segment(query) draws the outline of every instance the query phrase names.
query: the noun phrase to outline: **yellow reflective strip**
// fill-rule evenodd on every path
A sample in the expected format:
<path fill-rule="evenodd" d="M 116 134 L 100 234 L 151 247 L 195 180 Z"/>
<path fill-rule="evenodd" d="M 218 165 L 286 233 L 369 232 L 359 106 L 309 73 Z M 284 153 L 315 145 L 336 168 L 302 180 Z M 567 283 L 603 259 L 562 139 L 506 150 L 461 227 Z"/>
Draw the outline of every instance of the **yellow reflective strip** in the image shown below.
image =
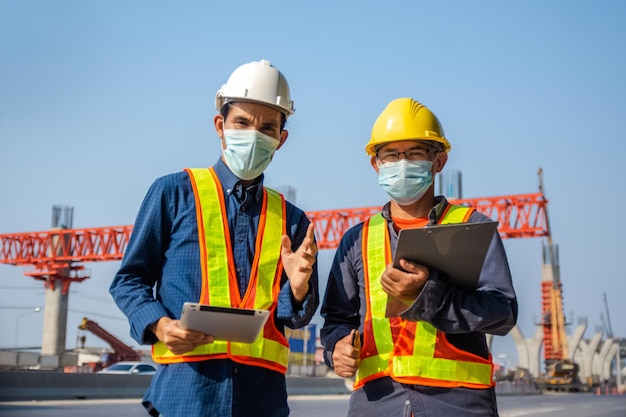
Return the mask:
<path fill-rule="evenodd" d="M 289 352 L 289 348 L 276 341 L 268 339 L 263 339 L 261 344 L 258 338 L 254 344 L 232 343 L 230 345 L 230 352 L 232 355 L 256 358 L 268 360 L 279 364 L 285 367 L 288 365 Z"/>
<path fill-rule="evenodd" d="M 387 225 L 385 219 L 380 215 L 375 215 L 370 221 L 370 225 L 368 234 L 367 251 L 368 269 L 372 316 L 375 317 L 384 317 L 386 309 L 386 305 L 388 296 L 384 291 L 380 282 L 380 278 L 385 269 L 385 251 L 380 248 L 385 248 L 386 230 Z"/>
<path fill-rule="evenodd" d="M 225 220 L 221 208 L 219 193 L 221 190 L 208 169 L 191 169 L 200 201 L 204 231 L 204 244 L 207 254 L 208 290 L 209 304 L 217 306 L 230 306 L 229 266 L 226 239 L 224 228 Z"/>
<path fill-rule="evenodd" d="M 491 385 L 491 375 L 492 369 L 490 364 L 486 364 L 480 363 L 439 358 L 428 358 L 412 356 L 393 357 L 393 375 L 400 377 L 404 377 L 417 376 L 430 379 L 478 384 L 487 385 Z"/>
<path fill-rule="evenodd" d="M 215 341 L 214 343 L 202 345 L 197 347 L 192 351 L 181 355 L 177 355 L 168 350 L 163 342 L 159 342 L 153 346 L 153 358 L 158 359 L 162 361 L 176 357 L 189 357 L 225 353 L 229 352 L 232 355 L 237 356 L 263 359 L 277 363 L 285 367 L 288 365 L 289 352 L 289 348 L 276 341 L 265 339 L 260 336 L 254 344 L 236 343 L 230 343 L 223 341 Z"/>
<path fill-rule="evenodd" d="M 386 353 L 384 354 L 379 354 L 379 355 L 361 359 L 359 363 L 357 377 L 357 381 L 366 378 L 370 376 L 384 371 L 389 369 L 389 363 L 390 353 Z"/>
<path fill-rule="evenodd" d="M 385 268 L 385 251 L 380 249 L 386 247 L 387 231 L 387 223 L 380 213 L 369 218 L 366 248 L 366 255 L 365 262 L 368 269 L 370 300 L 369 305 L 374 333 L 374 338 L 378 355 L 373 357 L 362 359 L 359 365 L 357 376 L 357 381 L 388 369 L 390 355 L 393 350 L 393 341 L 389 319 L 385 317 L 386 307 L 388 297 L 382 288 L 380 278 Z"/>
<path fill-rule="evenodd" d="M 445 217 L 441 220 L 440 224 L 445 224 L 462 223 L 464 220 L 467 213 L 471 208 L 465 206 L 455 205 L 450 205 L 446 213 Z"/>
<path fill-rule="evenodd" d="M 227 343 L 229 342 L 221 341 L 215 341 L 214 343 L 202 345 L 197 347 L 193 350 L 182 355 L 172 353 L 166 346 L 163 342 L 160 341 L 153 345 L 153 358 L 163 358 L 161 359 L 170 358 L 184 356 L 192 356 L 212 354 L 222 353 L 226 353 L 228 348 Z"/>
<path fill-rule="evenodd" d="M 419 321 L 416 327 L 414 346 L 414 350 L 413 354 L 417 356 L 427 357 L 431 358 L 434 356 L 437 330 L 430 323 Z"/>
<path fill-rule="evenodd" d="M 273 291 L 274 279 L 277 271 L 281 247 L 281 240 L 283 232 L 283 204 L 281 196 L 278 192 L 265 187 L 267 199 L 266 217 L 264 230 L 257 236 L 262 239 L 261 252 L 259 255 L 259 259 L 257 283 L 257 291 L 255 299 L 255 308 L 266 309 L 273 303 Z"/>

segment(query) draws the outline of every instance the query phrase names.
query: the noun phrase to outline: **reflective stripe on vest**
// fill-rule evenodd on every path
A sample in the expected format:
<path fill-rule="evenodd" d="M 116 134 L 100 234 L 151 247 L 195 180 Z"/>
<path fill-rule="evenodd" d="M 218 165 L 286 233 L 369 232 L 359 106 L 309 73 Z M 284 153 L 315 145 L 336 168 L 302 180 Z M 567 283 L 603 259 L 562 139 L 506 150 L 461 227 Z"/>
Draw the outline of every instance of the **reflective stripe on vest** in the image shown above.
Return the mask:
<path fill-rule="evenodd" d="M 449 344 L 444 334 L 437 331 L 435 327 L 426 322 L 413 323 L 400 319 L 400 330 L 398 339 L 403 347 L 412 347 L 412 354 L 399 352 L 398 344 L 393 341 L 390 318 L 385 318 L 387 295 L 383 290 L 379 279 L 387 264 L 391 263 L 391 253 L 387 221 L 378 213 L 366 222 L 363 229 L 363 243 L 364 269 L 367 304 L 364 332 L 371 331 L 373 335 L 364 335 L 362 354 L 354 386 L 355 389 L 362 387 L 368 381 L 385 376 L 389 376 L 402 383 L 418 384 L 432 386 L 451 387 L 462 386 L 474 388 L 486 388 L 492 386 L 492 375 L 493 365 L 491 361 L 461 350 Z M 448 205 L 442 216 L 440 223 L 444 224 L 465 222 L 474 210 L 467 207 Z M 446 358 L 436 351 L 438 346 L 445 346 L 442 351 L 453 352 L 454 358 Z"/>
<path fill-rule="evenodd" d="M 242 298 L 239 293 L 227 219 L 225 217 L 226 209 L 221 185 L 213 169 L 187 169 L 195 193 L 199 243 L 201 255 L 202 287 L 199 303 L 220 306 L 271 310 L 270 318 L 256 341 L 250 344 L 220 341 L 200 346 L 190 352 L 180 355 L 174 355 L 161 341 L 153 346 L 153 359 L 159 363 L 173 363 L 197 361 L 220 358 L 228 358 L 241 363 L 265 367 L 286 374 L 289 351 L 289 345 L 283 334 L 276 327 L 273 317 L 276 307 L 282 273 L 282 265 L 280 261 L 281 239 L 286 230 L 285 204 L 281 195 L 275 191 L 264 187 L 262 204 L 251 276 L 246 294 Z M 283 227 L 275 227 L 278 223 Z"/>

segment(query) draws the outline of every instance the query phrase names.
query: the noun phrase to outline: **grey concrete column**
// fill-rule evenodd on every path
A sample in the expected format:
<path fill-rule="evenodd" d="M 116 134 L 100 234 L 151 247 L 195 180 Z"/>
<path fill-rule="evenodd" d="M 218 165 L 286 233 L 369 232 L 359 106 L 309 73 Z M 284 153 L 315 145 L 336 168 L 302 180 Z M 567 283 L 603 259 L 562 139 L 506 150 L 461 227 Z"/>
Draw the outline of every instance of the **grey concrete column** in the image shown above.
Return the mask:
<path fill-rule="evenodd" d="M 51 280 L 46 289 L 43 328 L 41 355 L 61 355 L 65 350 L 66 328 L 68 304 L 68 294 L 63 294 L 62 283 L 60 280 Z"/>
<path fill-rule="evenodd" d="M 541 348 L 543 344 L 543 330 L 541 326 L 538 326 L 532 339 L 527 339 L 529 363 L 528 368 L 531 373 L 532 377 L 538 378 L 541 374 Z"/>
<path fill-rule="evenodd" d="M 604 372 L 604 363 L 606 359 L 613 344 L 613 339 L 609 338 L 603 342 L 599 352 L 595 353 L 592 363 L 592 375 L 598 375 L 601 381 L 605 379 Z"/>
<path fill-rule="evenodd" d="M 592 377 L 592 361 L 602 337 L 602 333 L 596 333 L 590 341 L 581 340 L 573 358 L 574 361 L 578 363 L 580 367 L 580 371 L 579 375 L 582 381 L 586 381 L 587 379 Z"/>
<path fill-rule="evenodd" d="M 573 334 L 568 337 L 568 345 L 571 359 L 574 360 L 575 353 L 578 349 L 583 336 L 586 330 L 587 326 L 585 325 L 578 325 L 575 329 Z"/>
<path fill-rule="evenodd" d="M 523 336 L 521 330 L 518 325 L 515 325 L 510 333 L 515 343 L 518 355 L 518 367 L 522 368 L 529 369 L 529 357 L 527 345 L 526 341 Z"/>
<path fill-rule="evenodd" d="M 610 379 L 611 375 L 611 363 L 615 360 L 617 365 L 616 370 L 616 380 L 619 384 L 619 374 L 620 370 L 619 361 L 619 357 L 618 353 L 619 349 L 619 345 L 617 342 L 613 342 L 604 361 L 602 371 L 602 379 Z"/>
<path fill-rule="evenodd" d="M 540 353 L 543 342 L 543 332 L 542 327 L 538 326 L 532 339 L 525 339 L 520 328 L 516 324 L 510 333 L 515 343 L 518 354 L 518 367 L 527 369 L 533 377 L 537 378 L 541 375 L 540 360 Z"/>

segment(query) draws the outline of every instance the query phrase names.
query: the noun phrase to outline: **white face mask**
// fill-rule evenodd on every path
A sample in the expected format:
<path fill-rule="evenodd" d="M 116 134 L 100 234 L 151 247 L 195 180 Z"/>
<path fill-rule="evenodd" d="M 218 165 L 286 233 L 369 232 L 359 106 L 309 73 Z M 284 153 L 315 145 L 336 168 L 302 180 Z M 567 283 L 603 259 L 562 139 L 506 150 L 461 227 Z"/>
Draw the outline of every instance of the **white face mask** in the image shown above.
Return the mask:
<path fill-rule="evenodd" d="M 256 130 L 224 129 L 224 140 L 227 148 L 222 150 L 227 165 L 236 176 L 244 180 L 250 180 L 259 176 L 268 166 L 271 161 L 273 154 L 281 142 L 274 138 Z"/>
<path fill-rule="evenodd" d="M 428 161 L 410 161 L 405 158 L 393 163 L 379 164 L 379 184 L 395 202 L 402 206 L 413 204 L 423 196 L 432 184 L 432 162 Z"/>

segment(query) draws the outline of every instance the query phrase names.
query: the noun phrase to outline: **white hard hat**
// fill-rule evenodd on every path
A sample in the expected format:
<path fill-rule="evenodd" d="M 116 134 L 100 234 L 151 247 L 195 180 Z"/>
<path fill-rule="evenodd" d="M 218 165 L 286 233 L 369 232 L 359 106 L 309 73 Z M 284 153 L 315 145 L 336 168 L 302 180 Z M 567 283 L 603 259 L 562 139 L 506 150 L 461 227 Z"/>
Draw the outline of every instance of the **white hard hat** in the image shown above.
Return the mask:
<path fill-rule="evenodd" d="M 227 81 L 216 93 L 216 108 L 219 112 L 226 102 L 244 101 L 247 102 L 256 102 L 272 106 L 284 114 L 288 117 L 295 112 L 294 104 L 291 100 L 289 86 L 285 77 L 278 69 L 270 65 L 270 61 L 265 60 L 249 62 L 237 68 L 231 75 Z"/>

